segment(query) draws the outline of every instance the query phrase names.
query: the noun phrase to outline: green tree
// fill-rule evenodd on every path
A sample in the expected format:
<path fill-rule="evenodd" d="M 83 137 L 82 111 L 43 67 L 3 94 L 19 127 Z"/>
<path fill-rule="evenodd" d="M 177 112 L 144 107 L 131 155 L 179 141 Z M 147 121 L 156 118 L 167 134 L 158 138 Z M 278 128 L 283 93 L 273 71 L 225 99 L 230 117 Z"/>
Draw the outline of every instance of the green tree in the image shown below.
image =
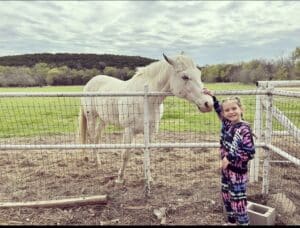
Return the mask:
<path fill-rule="evenodd" d="M 205 82 L 216 82 L 219 74 L 219 69 L 218 65 L 213 65 L 211 66 L 205 66 L 202 70 L 202 80 Z"/>
<path fill-rule="evenodd" d="M 31 70 L 32 74 L 36 80 L 39 86 L 42 86 L 47 84 L 46 80 L 48 71 L 50 70 L 50 67 L 45 63 L 38 63 L 34 65 Z"/>
<path fill-rule="evenodd" d="M 61 74 L 61 72 L 59 68 L 54 67 L 54 68 L 51 69 L 47 72 L 46 81 L 48 85 L 56 85 L 59 80 L 59 78 Z"/>
<path fill-rule="evenodd" d="M 95 76 L 100 75 L 98 74 L 102 74 L 101 73 L 98 69 L 94 68 L 90 69 L 87 69 L 83 70 L 83 81 L 84 83 L 82 84 L 86 84 L 89 80 Z"/>
<path fill-rule="evenodd" d="M 292 56 L 291 59 L 292 57 L 293 67 L 292 78 L 298 80 L 300 79 L 300 47 L 296 47 L 296 49 L 292 52 Z"/>
<path fill-rule="evenodd" d="M 107 66 L 103 71 L 104 74 L 107 75 L 115 77 L 117 76 L 117 69 L 114 67 Z"/>
<path fill-rule="evenodd" d="M 288 76 L 288 72 L 287 68 L 283 65 L 282 64 L 278 66 L 275 73 L 273 77 L 273 80 L 287 80 Z"/>
<path fill-rule="evenodd" d="M 294 63 L 292 75 L 292 79 L 299 80 L 300 80 L 300 59 Z"/>
<path fill-rule="evenodd" d="M 300 47 L 296 47 L 296 48 L 292 53 L 292 59 L 294 62 L 300 60 Z"/>

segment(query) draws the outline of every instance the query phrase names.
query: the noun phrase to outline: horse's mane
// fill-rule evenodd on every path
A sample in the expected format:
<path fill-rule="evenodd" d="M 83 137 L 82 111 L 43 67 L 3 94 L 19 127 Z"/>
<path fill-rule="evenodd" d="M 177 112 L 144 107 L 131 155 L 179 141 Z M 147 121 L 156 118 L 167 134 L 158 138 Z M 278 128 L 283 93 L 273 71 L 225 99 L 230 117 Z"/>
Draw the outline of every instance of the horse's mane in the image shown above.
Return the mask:
<path fill-rule="evenodd" d="M 149 84 L 161 83 L 165 83 L 162 81 L 164 81 L 167 74 L 166 75 L 166 71 L 172 70 L 169 64 L 165 61 L 164 60 L 160 60 L 149 64 L 149 65 L 142 67 L 138 67 L 136 72 L 132 78 L 134 80 L 142 77 L 144 80 L 148 81 Z"/>
<path fill-rule="evenodd" d="M 137 76 L 138 77 L 143 75 L 148 76 L 146 75 L 151 75 L 156 74 L 165 69 L 168 68 L 168 64 L 166 63 L 162 60 L 154 62 L 153 62 L 146 66 L 136 68 L 137 72 L 136 73 L 133 77 Z"/>
<path fill-rule="evenodd" d="M 150 78 L 147 80 L 152 83 L 159 82 L 159 83 L 165 79 L 161 75 L 167 76 L 166 71 L 168 71 L 172 70 L 172 68 L 169 63 L 168 64 L 165 60 L 161 60 L 149 64 L 149 65 L 142 67 L 138 67 L 136 68 L 136 72 L 132 78 L 141 77 L 145 77 L 145 79 Z M 181 70 L 183 70 L 190 67 L 195 65 L 192 59 L 183 54 L 181 54 L 172 59 L 174 59 Z"/>

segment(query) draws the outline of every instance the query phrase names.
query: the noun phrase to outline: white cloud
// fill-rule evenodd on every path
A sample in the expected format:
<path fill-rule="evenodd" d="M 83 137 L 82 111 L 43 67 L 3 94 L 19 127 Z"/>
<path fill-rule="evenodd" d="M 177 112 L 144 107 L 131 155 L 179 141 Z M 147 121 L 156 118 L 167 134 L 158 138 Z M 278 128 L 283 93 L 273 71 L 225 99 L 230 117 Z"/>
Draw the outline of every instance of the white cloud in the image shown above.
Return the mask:
<path fill-rule="evenodd" d="M 300 32 L 300 3 L 296 2 L 266 1 L 148 1 L 26 1 L 8 2 L 0 2 L 0 55 L 4 55 L 43 52 L 72 52 L 82 53 L 86 52 L 101 54 L 106 53 L 130 55 L 138 55 L 153 58 L 161 58 L 162 52 L 171 52 L 175 54 L 183 50 L 205 63 L 212 63 L 222 61 L 241 61 L 245 59 L 261 57 L 270 58 L 274 57 L 283 51 L 292 50 L 300 45 L 295 36 L 299 36 Z M 206 52 L 205 58 L 199 54 Z M 241 59 L 235 59 L 229 55 L 235 56 Z"/>

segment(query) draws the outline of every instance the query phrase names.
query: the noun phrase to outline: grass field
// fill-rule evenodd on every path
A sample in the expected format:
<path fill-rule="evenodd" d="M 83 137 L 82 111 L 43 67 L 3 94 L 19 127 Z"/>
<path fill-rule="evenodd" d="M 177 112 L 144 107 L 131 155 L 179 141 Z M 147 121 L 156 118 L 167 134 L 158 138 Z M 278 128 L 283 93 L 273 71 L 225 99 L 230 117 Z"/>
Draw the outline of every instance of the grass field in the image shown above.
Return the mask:
<path fill-rule="evenodd" d="M 37 136 L 35 135 L 70 133 L 76 131 L 79 106 L 79 98 L 63 97 L 18 97 L 16 98 L 0 98 L 0 138 L 20 136 Z M 167 97 L 164 102 L 164 114 L 160 126 L 160 130 L 167 131 L 177 131 L 216 132 L 219 128 L 218 120 L 214 112 L 206 113 L 200 113 L 194 105 L 190 104 L 186 101 L 175 97 Z M 11 88 L 0 88 L 0 93 L 5 92 L 81 92 L 84 86 L 62 86 L 50 87 Z M 206 87 L 213 91 L 243 90 L 256 89 L 255 85 L 247 85 L 236 83 L 206 83 Z M 255 96 L 251 95 L 243 95 L 242 98 L 246 111 L 244 118 L 251 123 L 253 123 L 255 108 Z M 278 104 L 278 107 L 288 113 L 289 118 L 299 120 L 299 114 L 294 110 L 300 110 L 299 102 L 293 102 L 293 105 L 287 106 L 287 102 L 281 100 Z M 278 126 L 275 128 L 281 129 L 281 126 L 275 121 L 273 126 Z M 219 100 L 225 96 L 218 96 Z"/>

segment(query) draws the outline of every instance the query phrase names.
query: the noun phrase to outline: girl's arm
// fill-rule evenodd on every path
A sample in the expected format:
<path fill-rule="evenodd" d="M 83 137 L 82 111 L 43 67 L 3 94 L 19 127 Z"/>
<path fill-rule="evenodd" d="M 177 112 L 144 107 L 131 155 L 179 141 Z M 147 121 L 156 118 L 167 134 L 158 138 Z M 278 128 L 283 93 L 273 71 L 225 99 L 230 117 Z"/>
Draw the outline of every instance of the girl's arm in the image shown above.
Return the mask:
<path fill-rule="evenodd" d="M 206 88 L 204 88 L 203 91 L 205 94 L 210 95 L 213 99 L 213 105 L 216 112 L 218 116 L 221 120 L 223 120 L 222 113 L 221 105 L 220 104 L 218 100 L 211 91 Z"/>
<path fill-rule="evenodd" d="M 212 96 L 214 104 L 213 105 L 216 112 L 220 120 L 223 120 L 222 111 L 222 110 L 221 106 L 219 102 L 215 96 Z"/>

